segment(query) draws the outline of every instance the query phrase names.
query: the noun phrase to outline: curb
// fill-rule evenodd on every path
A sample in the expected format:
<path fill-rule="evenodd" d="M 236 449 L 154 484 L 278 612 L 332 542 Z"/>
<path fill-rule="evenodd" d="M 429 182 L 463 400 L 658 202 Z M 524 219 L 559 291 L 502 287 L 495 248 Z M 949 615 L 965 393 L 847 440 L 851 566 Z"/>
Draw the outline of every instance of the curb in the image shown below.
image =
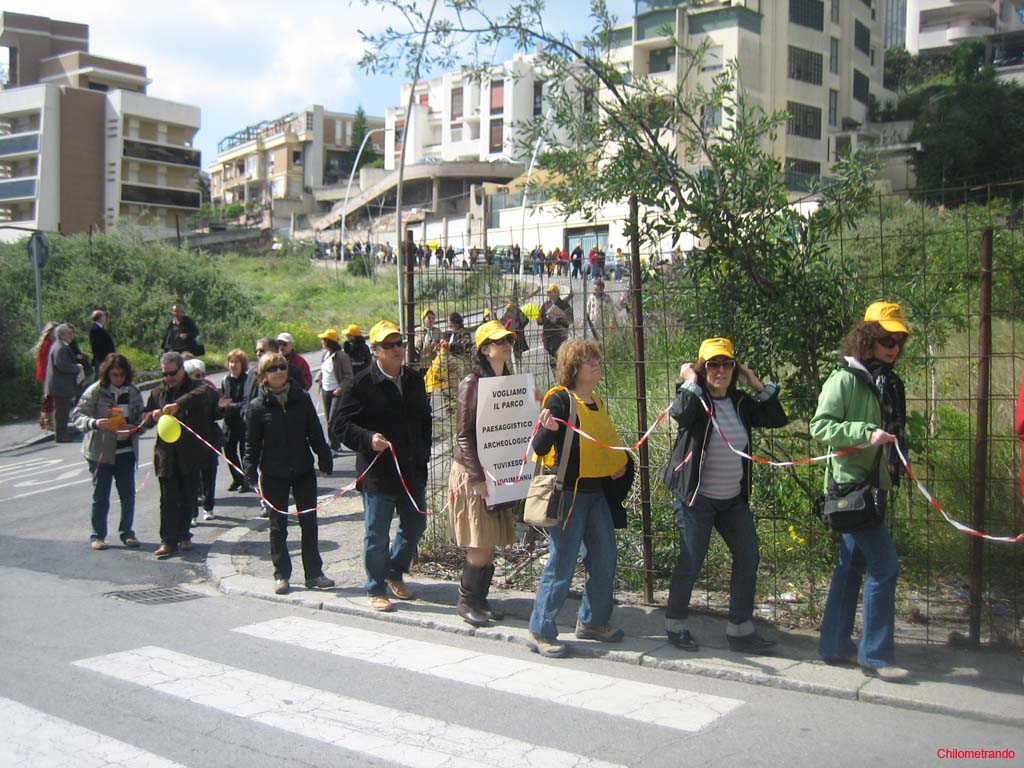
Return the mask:
<path fill-rule="evenodd" d="M 3 454 L 35 446 L 54 439 L 54 433 L 46 432 L 28 440 L 22 443 L 0 449 L 0 454 Z"/>
<path fill-rule="evenodd" d="M 747 670 L 725 668 L 685 659 L 667 659 L 653 654 L 659 649 L 667 647 L 667 642 L 647 640 L 651 647 L 646 650 L 614 650 L 596 643 L 572 642 L 572 656 L 601 659 L 621 663 L 845 700 L 852 700 L 933 714 L 952 716 L 976 721 L 1024 728 L 1024 706 L 1019 715 L 977 711 L 898 695 L 890 683 L 884 692 L 872 690 L 871 679 L 861 677 L 859 670 L 848 670 L 854 685 L 846 687 Z M 254 519 L 226 531 L 210 544 L 206 561 L 207 575 L 224 595 L 240 596 L 391 623 L 480 638 L 527 647 L 526 628 L 507 623 L 493 627 L 475 628 L 465 624 L 441 622 L 409 612 L 380 613 L 344 599 L 324 600 L 313 589 L 287 595 L 277 595 L 255 586 L 267 582 L 238 572 L 232 562 L 231 547 L 261 525 L 263 519 Z M 799 660 L 774 657 L 778 661 L 791 662 L 784 670 L 806 665 L 813 671 L 818 665 Z M 332 592 L 334 598 L 346 598 L 343 594 Z"/>

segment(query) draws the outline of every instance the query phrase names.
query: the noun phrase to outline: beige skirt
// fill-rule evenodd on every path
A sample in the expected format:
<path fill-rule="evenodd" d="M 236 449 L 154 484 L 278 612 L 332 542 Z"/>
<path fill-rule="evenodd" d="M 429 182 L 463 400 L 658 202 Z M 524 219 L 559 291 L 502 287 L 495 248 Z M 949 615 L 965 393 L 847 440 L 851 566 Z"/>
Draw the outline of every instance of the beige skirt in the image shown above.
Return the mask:
<path fill-rule="evenodd" d="M 460 547 L 485 548 L 515 544 L 515 507 L 495 511 L 488 511 L 483 499 L 473 495 L 468 473 L 465 467 L 453 460 L 449 480 L 449 500 L 448 533 Z"/>

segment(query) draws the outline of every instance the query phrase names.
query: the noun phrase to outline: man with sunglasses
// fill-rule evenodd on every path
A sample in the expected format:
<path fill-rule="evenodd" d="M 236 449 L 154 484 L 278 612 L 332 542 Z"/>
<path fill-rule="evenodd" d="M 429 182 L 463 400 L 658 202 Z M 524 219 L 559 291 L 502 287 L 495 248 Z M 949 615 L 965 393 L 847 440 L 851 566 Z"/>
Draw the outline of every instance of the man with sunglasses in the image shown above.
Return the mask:
<path fill-rule="evenodd" d="M 412 600 L 416 597 L 404 581 L 426 526 L 425 488 L 432 433 L 431 412 L 421 372 L 403 365 L 404 353 L 401 331 L 393 322 L 383 320 L 370 328 L 369 337 L 374 363 L 360 374 L 342 396 L 332 424 L 335 437 L 357 452 L 356 470 L 358 477 L 366 473 L 357 486 L 363 497 L 365 520 L 364 563 L 367 576 L 366 589 L 371 607 L 378 611 L 391 611 L 395 608 L 387 596 L 388 586 L 397 599 Z M 389 548 L 390 527 L 395 512 L 399 517 L 399 527 Z M 394 450 L 394 456 L 383 455 L 367 470 L 379 453 Z M 401 473 L 395 468 L 396 457 Z"/>
<path fill-rule="evenodd" d="M 721 337 L 705 339 L 700 347 L 697 362 L 682 365 L 677 393 L 668 413 L 678 424 L 676 441 L 669 461 L 661 477 L 673 494 L 673 506 L 680 532 L 679 556 L 671 580 L 666 615 L 666 634 L 671 645 L 690 652 L 700 649 L 688 626 L 689 604 L 693 588 L 709 549 L 712 530 L 718 530 L 732 556 L 729 611 L 726 635 L 730 650 L 758 654 L 771 653 L 776 642 L 759 635 L 752 622 L 760 546 L 749 502 L 751 486 L 751 461 L 734 453 L 731 448 L 749 453 L 752 427 L 773 428 L 785 426 L 788 420 L 778 398 L 778 387 L 773 383 L 763 384 L 753 372 L 736 359 L 731 340 Z M 754 396 L 736 388 L 740 382 L 754 392 Z M 717 427 L 707 413 L 712 412 Z"/>
<path fill-rule="evenodd" d="M 210 449 L 183 428 L 181 435 L 175 442 L 168 442 L 158 435 L 156 441 L 153 466 L 160 485 L 160 532 L 161 544 L 154 554 L 159 559 L 164 559 L 179 550 L 188 551 L 192 549 L 190 528 L 199 486 L 200 471 L 208 462 Z M 145 409 L 144 425 L 152 428 L 163 414 L 174 416 L 207 441 L 213 441 L 214 398 L 210 398 L 202 381 L 189 378 L 186 374 L 182 356 L 176 352 L 166 352 L 160 357 L 163 382 L 150 392 Z"/>

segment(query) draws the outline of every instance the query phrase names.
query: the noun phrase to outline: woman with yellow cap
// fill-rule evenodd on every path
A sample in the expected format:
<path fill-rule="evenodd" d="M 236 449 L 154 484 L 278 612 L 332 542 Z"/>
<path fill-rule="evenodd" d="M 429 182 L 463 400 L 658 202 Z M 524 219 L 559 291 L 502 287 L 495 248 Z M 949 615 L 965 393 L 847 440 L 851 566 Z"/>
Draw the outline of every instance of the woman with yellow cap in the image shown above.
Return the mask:
<path fill-rule="evenodd" d="M 477 451 L 476 419 L 479 382 L 480 378 L 512 374 L 510 363 L 515 334 L 494 320 L 480 324 L 475 333 L 476 360 L 472 370 L 461 381 L 458 388 L 456 418 L 456 444 L 449 480 L 449 532 L 459 547 L 466 548 L 466 562 L 461 575 L 457 614 L 472 626 L 484 626 L 489 620 L 504 618 L 486 602 L 495 569 L 493 564 L 495 547 L 511 545 L 515 542 L 515 504 L 488 506 L 485 472 Z"/>
<path fill-rule="evenodd" d="M 696 651 L 700 648 L 687 626 L 691 593 L 707 554 L 713 529 L 718 530 L 732 555 L 729 612 L 726 634 L 731 651 L 769 653 L 776 642 L 760 636 L 752 622 L 760 548 L 754 520 L 749 504 L 752 462 L 729 449 L 749 452 L 753 427 L 772 428 L 784 426 L 788 420 L 778 398 L 778 387 L 774 383 L 762 384 L 758 377 L 736 359 L 731 340 L 717 336 L 702 341 L 696 363 L 683 363 L 677 393 L 668 413 L 679 425 L 671 458 L 662 472 L 662 479 L 673 494 L 674 513 L 680 530 L 680 545 L 677 563 L 672 576 L 666 614 L 666 631 L 669 642 L 681 650 Z M 736 387 L 740 382 L 752 390 L 754 396 Z M 709 409 L 718 428 L 708 414 Z"/>
<path fill-rule="evenodd" d="M 905 424 L 904 386 L 892 369 L 910 335 L 901 306 L 887 302 L 875 302 L 868 307 L 863 318 L 847 335 L 839 348 L 845 360 L 828 378 L 822 388 L 815 413 L 809 424 L 810 434 L 834 451 L 870 443 L 868 448 L 829 459 L 824 488 L 869 482 L 874 486 L 873 497 L 878 522 L 861 530 L 842 534 L 838 562 L 833 575 L 821 627 L 818 655 L 829 663 L 857 662 L 866 674 L 897 683 L 910 677 L 907 670 L 894 665 L 895 591 L 899 568 L 897 551 L 884 521 L 888 491 L 897 477 L 885 461 L 885 452 L 901 440 Z M 863 584 L 863 627 L 859 647 L 851 638 L 862 580 Z"/>
<path fill-rule="evenodd" d="M 603 402 L 594 392 L 601 376 L 601 350 L 593 340 L 570 340 L 558 350 L 556 376 L 559 385 L 546 393 L 532 446 L 536 454 L 559 464 L 573 403 L 576 411 L 575 426 L 595 439 L 590 440 L 573 433 L 569 442 L 564 481 L 567 508 L 562 521 L 548 529 L 550 553 L 540 580 L 530 620 L 527 643 L 533 651 L 547 657 L 565 657 L 568 648 L 557 639 L 556 617 L 567 598 L 581 549 L 587 574 L 575 630 L 576 638 L 618 643 L 624 637 L 621 629 L 610 625 L 617 554 L 615 528 L 626 528 L 626 512 L 622 505 L 633 482 L 633 463 L 627 453 L 607 447 L 622 444 Z"/>

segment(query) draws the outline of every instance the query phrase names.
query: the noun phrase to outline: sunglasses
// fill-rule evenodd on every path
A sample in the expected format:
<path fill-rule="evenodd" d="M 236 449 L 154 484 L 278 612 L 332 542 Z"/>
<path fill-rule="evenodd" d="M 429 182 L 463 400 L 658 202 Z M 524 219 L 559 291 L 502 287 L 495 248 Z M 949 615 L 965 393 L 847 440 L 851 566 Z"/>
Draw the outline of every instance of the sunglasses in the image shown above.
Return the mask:
<path fill-rule="evenodd" d="M 705 367 L 710 371 L 723 370 L 729 371 L 735 367 L 735 360 L 726 360 L 724 361 L 709 361 L 705 363 Z"/>
<path fill-rule="evenodd" d="M 163 371 L 162 374 L 163 377 L 172 377 L 177 375 L 183 368 L 177 368 L 172 371 Z"/>
<path fill-rule="evenodd" d="M 885 348 L 890 349 L 897 347 L 902 348 L 906 342 L 906 338 L 902 336 L 886 336 L 877 340 L 877 343 Z"/>
<path fill-rule="evenodd" d="M 404 341 L 397 341 L 393 342 L 382 342 L 378 345 L 385 350 L 390 350 L 396 348 L 400 348 L 404 347 Z"/>
<path fill-rule="evenodd" d="M 511 345 L 512 341 L 511 337 L 506 336 L 496 340 L 490 340 L 483 346 L 494 345 Z"/>
<path fill-rule="evenodd" d="M 287 364 L 275 364 L 268 366 L 264 369 L 266 373 L 271 373 L 285 371 L 289 370 Z"/>

